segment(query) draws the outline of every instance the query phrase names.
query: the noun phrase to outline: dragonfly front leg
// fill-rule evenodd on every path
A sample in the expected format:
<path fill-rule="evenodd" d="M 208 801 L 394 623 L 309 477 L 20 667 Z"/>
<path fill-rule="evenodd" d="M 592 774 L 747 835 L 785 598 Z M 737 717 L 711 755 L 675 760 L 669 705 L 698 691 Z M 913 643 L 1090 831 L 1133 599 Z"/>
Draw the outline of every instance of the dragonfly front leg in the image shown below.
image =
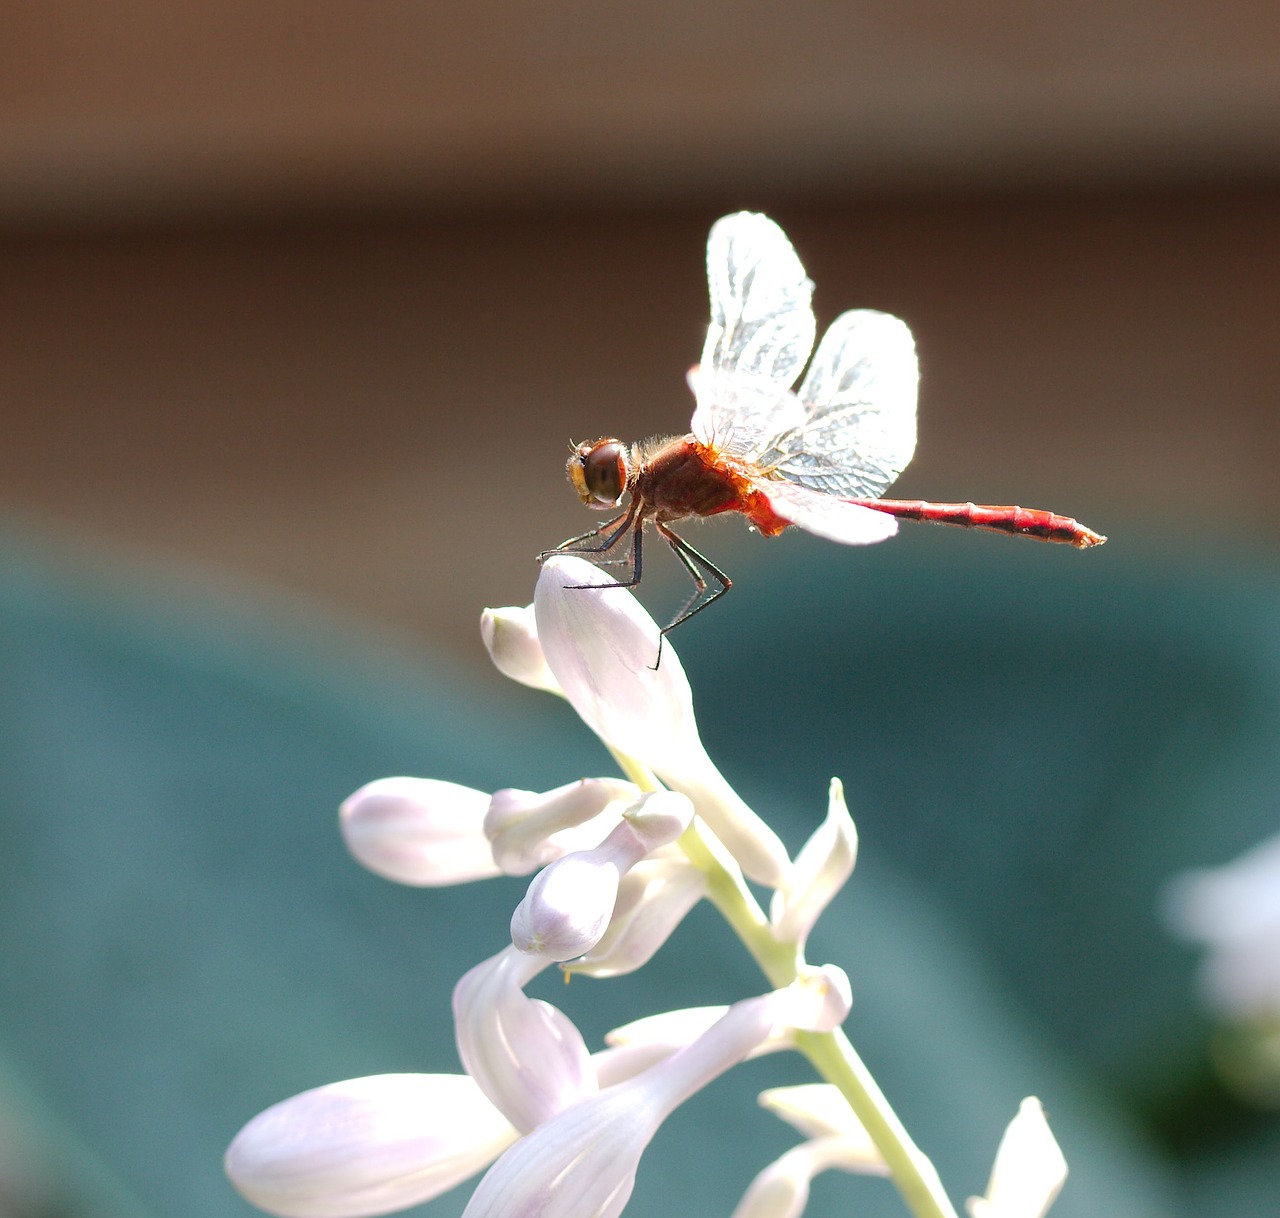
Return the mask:
<path fill-rule="evenodd" d="M 541 552 L 537 557 L 539 563 L 557 554 L 604 554 L 614 547 L 632 524 L 637 511 L 637 504 L 633 501 L 624 513 L 585 533 L 562 542 L 555 548 Z M 604 539 L 597 545 L 582 544 L 601 537 L 604 533 Z"/>
<path fill-rule="evenodd" d="M 567 585 L 567 590 L 599 589 L 603 587 L 634 587 L 640 582 L 642 570 L 642 541 L 645 516 L 640 510 L 640 502 L 634 499 L 624 513 L 593 530 L 563 543 L 553 550 L 545 551 L 538 556 L 539 562 L 559 554 L 571 554 L 587 556 L 599 567 L 624 566 L 628 568 L 627 577 L 608 585 Z M 630 538 L 626 553 L 621 558 L 607 559 L 598 556 L 608 555 L 628 534 Z M 597 539 L 595 544 L 585 544 Z"/>
<path fill-rule="evenodd" d="M 601 566 L 612 565 L 626 565 L 629 569 L 628 579 L 616 579 L 612 585 L 574 585 L 566 586 L 566 590 L 598 590 L 611 587 L 632 588 L 640 583 L 642 571 L 642 545 L 644 518 L 636 514 L 634 521 L 628 520 L 622 528 L 631 527 L 631 541 L 625 557 L 606 563 L 597 563 Z M 620 539 L 623 530 L 619 529 L 608 545 L 597 551 L 572 551 L 577 553 L 606 552 Z"/>

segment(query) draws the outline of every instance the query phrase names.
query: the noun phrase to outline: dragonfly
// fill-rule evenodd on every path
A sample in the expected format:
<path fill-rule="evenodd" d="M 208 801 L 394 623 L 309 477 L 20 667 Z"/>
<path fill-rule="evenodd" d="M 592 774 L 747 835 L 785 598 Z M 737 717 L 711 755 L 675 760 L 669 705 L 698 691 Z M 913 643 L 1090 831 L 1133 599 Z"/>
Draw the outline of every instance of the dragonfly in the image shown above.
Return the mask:
<path fill-rule="evenodd" d="M 700 363 L 687 374 L 696 402 L 689 434 L 629 445 L 612 436 L 572 446 L 567 478 L 586 507 L 618 513 L 604 523 L 539 555 L 581 554 L 601 566 L 626 568 L 612 586 L 634 587 L 642 581 L 644 532 L 651 523 L 692 577 L 695 591 L 663 631 L 664 635 L 724 595 L 733 586 L 729 576 L 670 527 L 677 522 L 738 511 L 759 534 L 772 538 L 792 526 L 840 544 L 874 544 L 895 534 L 901 519 L 987 530 L 1085 549 L 1103 544 L 1107 538 L 1071 518 L 1039 509 L 882 498 L 910 461 L 915 451 L 918 366 L 914 341 L 907 324 L 890 314 L 866 309 L 846 311 L 833 322 L 817 346 L 811 282 L 783 229 L 763 214 L 742 212 L 717 220 L 708 236 L 707 261 L 711 317 Z"/>

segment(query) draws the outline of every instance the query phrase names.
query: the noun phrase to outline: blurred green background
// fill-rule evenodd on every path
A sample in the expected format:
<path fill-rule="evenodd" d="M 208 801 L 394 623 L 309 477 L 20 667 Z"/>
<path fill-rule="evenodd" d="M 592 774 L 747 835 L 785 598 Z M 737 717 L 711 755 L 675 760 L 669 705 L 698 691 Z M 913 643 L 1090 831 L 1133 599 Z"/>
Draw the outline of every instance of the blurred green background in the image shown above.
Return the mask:
<path fill-rule="evenodd" d="M 815 934 L 810 958 L 843 963 L 855 981 L 850 1033 L 957 1197 L 982 1190 L 996 1142 L 1023 1093 L 1041 1095 L 1073 1174 L 1054 1212 L 1069 1215 L 1273 1214 L 1280 1120 L 1236 1105 L 1211 1077 L 1189 952 L 1171 943 L 1156 917 L 1160 888 L 1176 870 L 1232 855 L 1274 829 L 1280 725 L 1280 581 L 1219 557 L 1188 570 L 1143 561 L 1126 542 L 1093 554 L 922 529 L 850 561 L 802 538 L 742 570 L 731 598 L 678 634 L 708 747 L 739 790 L 797 847 L 823 816 L 827 778 L 842 775 L 862 839 L 856 876 Z M 341 849 L 334 808 L 373 776 L 411 772 L 477 785 L 543 788 L 609 768 L 603 750 L 562 705 L 518 686 L 495 699 L 445 659 L 416 655 L 298 603 L 124 565 L 110 581 L 53 560 L 39 534 L 11 532 L 2 562 L 4 823 L 0 1029 L 8 1078 L 6 1112 L 37 1144 L 14 1173 L 48 1201 L 14 1213 L 231 1215 L 249 1212 L 220 1178 L 219 1154 L 241 1123 L 265 1105 L 318 1083 L 374 1072 L 456 1069 L 447 1004 L 454 980 L 501 945 L 521 883 L 505 880 L 442 891 L 405 890 L 363 872 Z M 755 1089 L 805 1077 L 800 1065 L 774 1057 L 739 1070 L 684 1109 L 654 1145 L 634 1203 L 636 1213 L 728 1213 L 748 1178 L 788 1144 L 788 1131 L 753 1107 Z M 668 1006 L 731 1000 L 761 988 L 750 964 L 703 911 L 637 976 L 543 988 L 596 1042 L 610 1026 Z M 901 1213 L 882 1181 L 823 1181 L 812 1212 Z M 460 1213 L 462 1195 L 427 1212 Z"/>

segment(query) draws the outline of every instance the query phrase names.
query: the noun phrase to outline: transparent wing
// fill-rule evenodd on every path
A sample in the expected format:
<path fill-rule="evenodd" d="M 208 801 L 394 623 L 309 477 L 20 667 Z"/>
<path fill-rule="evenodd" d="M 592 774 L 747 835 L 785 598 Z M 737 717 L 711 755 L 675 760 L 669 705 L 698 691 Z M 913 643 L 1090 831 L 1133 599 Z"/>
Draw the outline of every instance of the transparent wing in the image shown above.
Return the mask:
<path fill-rule="evenodd" d="M 909 463 L 915 449 L 918 370 L 914 342 L 907 326 L 896 317 L 867 309 L 843 313 L 824 335 L 797 396 L 805 417 L 801 423 L 777 434 L 757 457 L 778 476 L 806 488 L 843 498 L 875 498 L 881 496 Z"/>
<path fill-rule="evenodd" d="M 746 445 L 748 436 L 765 430 L 753 418 L 765 402 L 774 403 L 792 387 L 812 349 L 816 330 L 811 305 L 813 287 L 788 238 L 774 222 L 762 215 L 744 212 L 724 217 L 713 226 L 708 241 L 707 260 L 711 318 L 701 360 L 704 392 L 700 393 L 692 430 L 699 438 L 719 440 L 731 431 Z"/>
<path fill-rule="evenodd" d="M 739 375 L 725 371 L 717 373 L 695 366 L 688 374 L 688 382 L 697 402 L 692 425 L 693 434 L 704 443 L 748 461 L 756 461 L 761 450 L 768 448 L 778 435 L 803 426 L 806 419 L 805 410 L 795 394 L 761 378 Z"/>
<path fill-rule="evenodd" d="M 887 513 L 845 502 L 820 491 L 786 482 L 762 481 L 755 486 L 768 497 L 771 508 L 778 516 L 809 532 L 826 539 L 844 544 L 870 544 L 884 540 L 897 532 L 898 520 Z"/>

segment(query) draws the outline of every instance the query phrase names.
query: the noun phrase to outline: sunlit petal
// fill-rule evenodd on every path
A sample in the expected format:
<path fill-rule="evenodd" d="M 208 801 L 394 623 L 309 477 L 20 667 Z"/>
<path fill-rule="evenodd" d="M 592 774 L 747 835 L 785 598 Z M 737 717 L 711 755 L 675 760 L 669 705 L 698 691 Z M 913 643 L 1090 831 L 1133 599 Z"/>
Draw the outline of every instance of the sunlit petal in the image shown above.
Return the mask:
<path fill-rule="evenodd" d="M 1018 1113 L 1007 1128 L 999 1146 L 985 1197 L 968 1199 L 967 1207 L 970 1218 L 1042 1218 L 1048 1211 L 1066 1179 L 1068 1165 L 1048 1126 L 1040 1100 L 1032 1097 L 1023 1100 Z"/>
<path fill-rule="evenodd" d="M 558 694 L 562 692 L 546 663 L 537 633 L 532 606 L 486 609 L 481 615 L 481 631 L 482 639 L 495 665 L 502 674 L 524 685 Z"/>
<path fill-rule="evenodd" d="M 808 1203 L 811 1180 L 822 1171 L 836 1169 L 861 1173 L 865 1170 L 850 1153 L 850 1147 L 844 1138 L 826 1137 L 802 1144 L 785 1153 L 756 1176 L 733 1212 L 732 1218 L 799 1218 Z M 875 1174 L 886 1174 L 887 1170 L 881 1162 Z"/>
<path fill-rule="evenodd" d="M 537 585 L 534 602 L 539 634 L 547 661 L 573 707 L 592 730 L 608 744 L 643 763 L 671 787 L 685 794 L 750 877 L 777 886 L 790 862 L 776 834 L 733 792 L 709 759 L 698 736 L 690 688 L 676 652 L 668 640 L 659 644 L 659 629 L 638 601 L 601 570 L 581 558 L 562 556 L 544 563 Z"/>
<path fill-rule="evenodd" d="M 814 923 L 851 875 L 857 853 L 857 832 L 845 802 L 842 784 L 833 778 L 830 787 L 828 815 L 799 853 L 782 886 L 775 892 L 771 905 L 771 921 L 779 941 L 803 945 Z"/>
<path fill-rule="evenodd" d="M 551 963 L 550 959 L 527 956 L 510 947 L 471 969 L 455 986 L 453 1001 L 456 1041 L 463 1065 L 492 1103 L 524 1133 L 597 1090 L 596 1074 L 582 1036 L 570 1019 L 551 1004 L 529 998 L 521 988 Z"/>
<path fill-rule="evenodd" d="M 465 1212 L 467 1218 L 617 1218 L 631 1193 L 640 1157 L 662 1121 L 674 1108 L 746 1056 L 768 1038 L 777 1024 L 788 1020 L 806 1002 L 788 988 L 735 1004 L 698 1038 L 642 1074 L 608 1088 L 539 1126 L 506 1151 L 483 1178 Z"/>
<path fill-rule="evenodd" d="M 644 796 L 599 846 L 589 851 L 575 852 L 549 865 L 536 877 L 511 918 L 512 943 L 522 952 L 539 954 L 558 961 L 572 959 L 595 947 L 604 933 L 613 914 L 621 878 L 650 852 L 676 840 L 693 818 L 690 802 L 678 793 L 660 791 Z"/>
<path fill-rule="evenodd" d="M 484 831 L 492 846 L 493 859 L 506 875 L 525 875 L 572 851 L 597 846 L 617 824 L 622 812 L 640 799 L 641 793 L 634 784 L 616 778 L 586 778 L 542 794 L 507 788 L 493 793 L 484 821 Z"/>
<path fill-rule="evenodd" d="M 518 1136 L 512 1126 L 485 1098 L 472 1079 L 462 1075 L 393 1074 L 354 1079 L 321 1087 L 276 1104 L 250 1121 L 233 1140 L 224 1160 L 227 1174 L 244 1197 L 262 1210 L 292 1218 L 356 1218 L 393 1212 L 438 1196 L 482 1169 Z"/>
<path fill-rule="evenodd" d="M 431 779 L 392 777 L 371 782 L 350 796 L 340 807 L 340 824 L 345 843 L 354 857 L 371 871 L 401 883 L 420 886 L 443 886 L 500 875 L 483 828 L 490 800 L 488 794 L 455 784 Z"/>
<path fill-rule="evenodd" d="M 622 880 L 608 929 L 592 950 L 569 966 L 571 970 L 599 978 L 617 976 L 634 971 L 649 961 L 706 891 L 706 875 L 683 858 L 653 858 L 640 861 Z"/>
<path fill-rule="evenodd" d="M 881 1154 L 839 1090 L 833 1085 L 816 1083 L 768 1089 L 758 1096 L 760 1104 L 809 1138 L 839 1149 L 839 1166 L 845 1171 L 884 1175 L 889 1171 Z"/>

